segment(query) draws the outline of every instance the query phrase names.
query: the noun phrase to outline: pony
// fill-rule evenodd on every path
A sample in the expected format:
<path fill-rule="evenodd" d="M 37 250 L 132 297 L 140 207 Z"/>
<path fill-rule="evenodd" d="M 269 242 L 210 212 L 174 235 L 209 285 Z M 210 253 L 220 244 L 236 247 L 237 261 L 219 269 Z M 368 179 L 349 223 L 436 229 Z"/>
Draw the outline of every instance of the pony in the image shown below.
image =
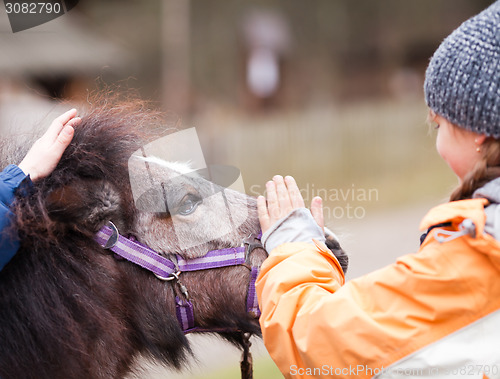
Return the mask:
<path fill-rule="evenodd" d="M 215 333 L 246 350 L 250 335 L 260 335 L 257 313 L 248 311 L 249 288 L 267 254 L 256 238 L 260 230 L 255 199 L 242 193 L 219 187 L 199 175 L 182 175 L 186 165 L 149 157 L 130 158 L 146 144 L 176 129 L 165 129 L 163 116 L 141 101 L 115 102 L 101 98 L 82 118 L 82 123 L 76 128 L 74 138 L 51 175 L 33 184 L 26 182 L 19 188 L 13 207 L 15 218 L 12 233 L 17 233 L 21 242 L 20 251 L 0 274 L 0 378 L 17 378 L 76 378 L 122 378 L 134 369 L 134 362 L 140 354 L 164 365 L 181 368 L 191 353 L 184 329 L 178 320 L 179 302 L 192 306 L 192 331 L 206 331 Z M 203 257 L 209 252 L 246 246 L 244 261 L 234 265 L 199 271 L 175 272 L 162 280 L 141 266 L 122 258 L 96 240 L 96 236 L 107 225 L 113 225 L 117 233 L 177 265 L 180 260 L 191 260 Z M 138 183 L 161 183 L 163 193 L 145 190 L 140 199 L 134 197 L 130 175 L 133 170 L 144 177 Z M 335 240 L 330 238 L 326 241 L 346 269 L 347 257 Z M 232 219 L 243 220 L 227 228 L 228 209 Z M 161 209 L 149 209 L 159 201 L 163 202 Z M 217 195 L 222 195 L 223 201 L 216 202 Z"/>

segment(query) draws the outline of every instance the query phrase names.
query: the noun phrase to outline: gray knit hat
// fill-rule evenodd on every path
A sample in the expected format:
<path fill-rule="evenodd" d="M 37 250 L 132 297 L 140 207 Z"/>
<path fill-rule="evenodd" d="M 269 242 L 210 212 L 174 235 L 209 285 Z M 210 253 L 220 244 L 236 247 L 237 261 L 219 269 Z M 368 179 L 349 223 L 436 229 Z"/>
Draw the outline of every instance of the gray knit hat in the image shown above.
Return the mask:
<path fill-rule="evenodd" d="M 424 87 L 427 105 L 437 114 L 445 118 L 454 124 L 474 132 L 496 138 L 500 138 L 500 0 L 498 0 L 482 12 L 466 21 L 444 40 L 434 54 L 427 69 Z"/>

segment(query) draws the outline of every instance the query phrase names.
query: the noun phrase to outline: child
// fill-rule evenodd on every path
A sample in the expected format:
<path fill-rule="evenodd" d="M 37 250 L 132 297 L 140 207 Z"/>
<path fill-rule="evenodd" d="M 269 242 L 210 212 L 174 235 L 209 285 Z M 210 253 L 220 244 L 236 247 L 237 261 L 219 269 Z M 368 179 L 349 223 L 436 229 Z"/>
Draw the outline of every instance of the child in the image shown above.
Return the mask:
<path fill-rule="evenodd" d="M 336 259 L 324 245 L 321 198 L 313 199 L 310 212 L 304 208 L 304 202 L 293 178 L 276 176 L 266 184 L 267 198 L 259 197 L 258 207 L 264 243 L 271 256 L 263 263 L 256 287 L 262 312 L 260 322 L 266 347 L 285 377 L 399 378 L 404 377 L 442 378 L 447 377 L 500 378 L 500 172 L 500 0 L 478 15 L 465 22 L 442 43 L 432 58 L 426 73 L 425 96 L 433 119 L 438 127 L 436 149 L 460 180 L 460 186 L 452 195 L 451 202 L 431 209 L 420 225 L 426 231 L 418 254 L 401 257 L 395 264 L 344 284 L 344 276 Z M 386 231 L 390 243 L 390 229 Z"/>
<path fill-rule="evenodd" d="M 76 116 L 77 111 L 73 109 L 55 119 L 42 137 L 36 141 L 32 147 L 18 166 L 12 165 L 7 166 L 0 174 L 0 272 L 4 267 L 17 252 L 19 245 L 19 241 L 15 238 L 9 238 L 8 230 L 11 222 L 11 214 L 9 208 L 13 201 L 15 192 L 22 182 L 31 180 L 36 181 L 47 176 L 53 171 L 60 159 L 64 151 L 71 141 L 73 137 L 74 131 L 73 127 L 82 120 Z"/>

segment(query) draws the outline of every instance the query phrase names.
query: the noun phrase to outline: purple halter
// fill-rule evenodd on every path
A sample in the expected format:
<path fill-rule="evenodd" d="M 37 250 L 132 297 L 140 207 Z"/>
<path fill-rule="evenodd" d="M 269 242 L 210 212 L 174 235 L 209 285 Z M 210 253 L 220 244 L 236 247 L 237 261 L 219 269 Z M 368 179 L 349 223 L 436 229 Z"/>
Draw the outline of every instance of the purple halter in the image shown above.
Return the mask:
<path fill-rule="evenodd" d="M 104 248 L 110 250 L 119 256 L 152 272 L 161 280 L 169 281 L 176 280 L 179 284 L 183 297 L 175 296 L 177 318 L 185 334 L 196 331 L 201 332 L 205 331 L 210 332 L 218 331 L 213 329 L 208 330 L 194 326 L 194 310 L 186 288 L 178 281 L 180 273 L 184 272 L 218 268 L 239 265 L 245 265 L 249 254 L 257 247 L 263 247 L 260 243 L 261 233 L 250 236 L 243 241 L 242 246 L 210 251 L 204 256 L 191 259 L 186 259 L 176 254 L 176 263 L 137 241 L 133 238 L 128 238 L 120 235 L 117 228 L 111 221 L 100 229 L 95 236 L 95 241 Z M 247 293 L 247 312 L 257 319 L 260 315 L 255 286 L 255 282 L 259 273 L 260 267 L 255 266 L 251 268 L 251 277 Z"/>

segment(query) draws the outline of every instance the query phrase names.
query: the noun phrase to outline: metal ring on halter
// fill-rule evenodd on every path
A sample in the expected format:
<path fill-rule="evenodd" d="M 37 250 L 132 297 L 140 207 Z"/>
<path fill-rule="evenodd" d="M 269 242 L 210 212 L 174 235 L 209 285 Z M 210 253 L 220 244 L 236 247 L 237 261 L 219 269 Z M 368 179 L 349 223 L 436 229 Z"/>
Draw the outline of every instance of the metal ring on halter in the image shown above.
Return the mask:
<path fill-rule="evenodd" d="M 117 243 L 120 236 L 120 235 L 116 226 L 110 221 L 108 221 L 106 225 L 107 226 L 112 230 L 112 233 L 108 240 L 104 246 L 105 249 L 110 249 L 114 247 Z"/>
<path fill-rule="evenodd" d="M 179 276 L 181 273 L 181 271 L 177 271 L 176 273 L 169 274 L 171 275 L 167 277 L 163 277 L 155 273 L 154 274 L 157 278 L 163 281 L 170 281 L 176 279 L 174 280 L 179 280 Z"/>

